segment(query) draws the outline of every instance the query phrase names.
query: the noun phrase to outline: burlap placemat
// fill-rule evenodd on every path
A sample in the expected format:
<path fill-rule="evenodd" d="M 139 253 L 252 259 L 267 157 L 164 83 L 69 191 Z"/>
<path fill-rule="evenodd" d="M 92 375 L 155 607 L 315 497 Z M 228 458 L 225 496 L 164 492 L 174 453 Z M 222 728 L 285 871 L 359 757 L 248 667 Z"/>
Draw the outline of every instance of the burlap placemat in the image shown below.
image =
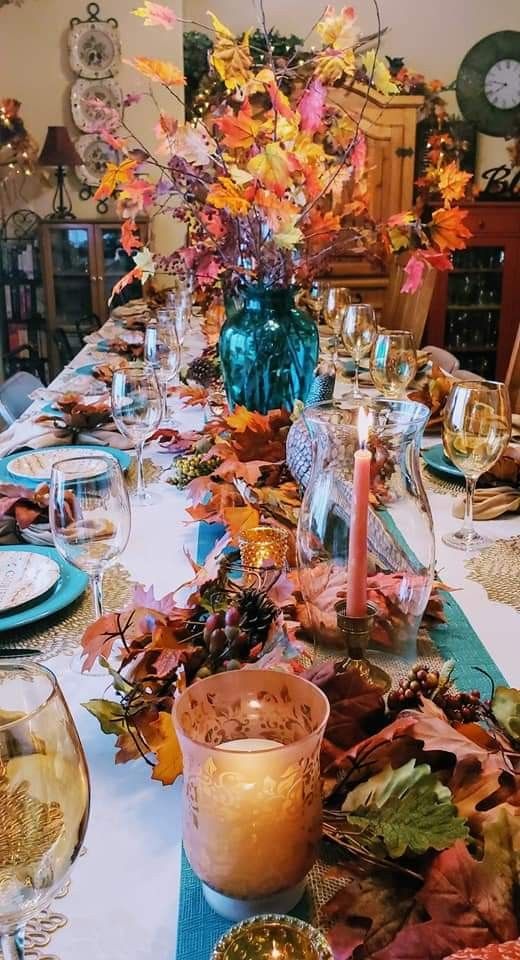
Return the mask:
<path fill-rule="evenodd" d="M 505 604 L 520 612 L 520 535 L 512 538 L 497 540 L 488 547 L 477 553 L 466 561 L 467 577 L 483 586 L 490 600 Z"/>

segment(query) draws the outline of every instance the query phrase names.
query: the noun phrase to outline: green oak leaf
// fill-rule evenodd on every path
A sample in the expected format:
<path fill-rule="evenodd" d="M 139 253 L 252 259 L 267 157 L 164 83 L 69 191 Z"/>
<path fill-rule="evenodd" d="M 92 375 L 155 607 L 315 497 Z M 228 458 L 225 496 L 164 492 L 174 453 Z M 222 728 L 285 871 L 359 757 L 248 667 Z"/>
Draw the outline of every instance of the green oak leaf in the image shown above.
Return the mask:
<path fill-rule="evenodd" d="M 94 699 L 82 704 L 99 722 L 102 730 L 105 734 L 112 734 L 119 735 L 125 732 L 127 728 L 123 711 L 120 703 L 102 699 Z"/>
<path fill-rule="evenodd" d="M 520 740 L 520 691 L 516 689 L 502 686 L 498 686 L 495 691 L 491 704 L 492 711 L 499 725 L 506 733 L 510 737 L 514 740 Z"/>
<path fill-rule="evenodd" d="M 342 808 L 347 815 L 347 824 L 359 831 L 356 838 L 370 846 L 382 841 L 390 858 L 398 858 L 407 853 L 422 854 L 431 849 L 440 851 L 449 847 L 458 839 L 464 839 L 469 835 L 465 820 L 458 817 L 456 808 L 451 801 L 451 791 L 439 781 L 427 764 L 416 765 L 413 759 L 404 765 L 394 770 L 389 764 L 379 773 L 357 787 L 348 794 Z"/>

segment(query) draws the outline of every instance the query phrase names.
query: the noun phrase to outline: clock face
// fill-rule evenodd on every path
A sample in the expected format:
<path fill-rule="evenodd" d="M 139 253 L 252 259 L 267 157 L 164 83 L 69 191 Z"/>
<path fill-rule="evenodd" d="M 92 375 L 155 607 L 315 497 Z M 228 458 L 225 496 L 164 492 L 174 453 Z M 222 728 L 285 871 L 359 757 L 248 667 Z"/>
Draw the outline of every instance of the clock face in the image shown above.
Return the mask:
<path fill-rule="evenodd" d="M 477 43 L 466 55 L 459 70 L 456 82 L 456 90 L 459 107 L 465 119 L 474 124 L 478 131 L 492 136 L 503 137 L 513 136 L 520 121 L 520 32 L 509 30 L 492 34 Z"/>
<path fill-rule="evenodd" d="M 492 66 L 485 77 L 484 89 L 490 103 L 497 108 L 503 110 L 512 109 L 520 105 L 520 62 L 512 59 L 502 59 Z"/>

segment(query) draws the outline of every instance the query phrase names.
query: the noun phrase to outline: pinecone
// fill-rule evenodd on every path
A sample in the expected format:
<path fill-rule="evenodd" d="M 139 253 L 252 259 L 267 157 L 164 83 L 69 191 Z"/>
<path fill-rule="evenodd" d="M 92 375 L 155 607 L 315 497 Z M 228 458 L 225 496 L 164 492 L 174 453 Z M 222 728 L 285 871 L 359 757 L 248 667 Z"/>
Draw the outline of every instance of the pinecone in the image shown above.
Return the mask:
<path fill-rule="evenodd" d="M 270 626 L 279 611 L 274 603 L 262 592 L 254 588 L 245 588 L 235 602 L 241 614 L 240 623 L 241 629 L 247 632 L 251 648 L 258 643 L 265 643 Z"/>
<path fill-rule="evenodd" d="M 202 355 L 191 362 L 188 367 L 186 373 L 186 379 L 195 381 L 205 387 L 213 386 L 221 377 L 220 362 L 216 356 L 212 357 Z"/>
<path fill-rule="evenodd" d="M 198 477 L 210 475 L 219 465 L 221 461 L 218 457 L 212 457 L 209 459 L 203 459 L 203 454 L 199 453 L 179 457 L 175 460 L 172 466 L 172 474 L 168 479 L 169 483 L 182 489 L 192 480 Z"/>

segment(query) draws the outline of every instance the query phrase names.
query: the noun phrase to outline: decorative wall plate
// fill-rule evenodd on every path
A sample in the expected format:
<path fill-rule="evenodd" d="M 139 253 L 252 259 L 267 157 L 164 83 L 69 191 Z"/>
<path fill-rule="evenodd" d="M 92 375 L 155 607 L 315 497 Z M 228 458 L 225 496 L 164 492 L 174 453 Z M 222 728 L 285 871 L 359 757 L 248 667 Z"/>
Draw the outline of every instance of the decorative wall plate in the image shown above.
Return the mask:
<path fill-rule="evenodd" d="M 116 80 L 110 78 L 97 80 L 79 78 L 73 84 L 71 90 L 71 108 L 74 122 L 78 128 L 86 133 L 94 133 L 106 124 L 106 118 L 103 110 L 97 108 L 90 101 L 99 100 L 107 108 L 116 112 L 120 118 L 122 114 L 122 91 Z"/>
<path fill-rule="evenodd" d="M 28 551 L 9 551 L 0 553 L 0 614 L 30 602 L 46 593 L 55 585 L 59 578 L 60 571 L 57 563 L 49 557 Z"/>
<path fill-rule="evenodd" d="M 69 35 L 69 58 L 71 69 L 77 74 L 84 78 L 102 78 L 110 77 L 119 70 L 121 59 L 121 51 L 118 30 L 111 22 L 82 22 L 72 26 Z"/>
<path fill-rule="evenodd" d="M 119 154 L 97 134 L 84 134 L 75 143 L 76 149 L 83 163 L 75 168 L 76 175 L 82 182 L 92 186 L 98 186 L 104 174 L 108 162 L 119 163 Z"/>

